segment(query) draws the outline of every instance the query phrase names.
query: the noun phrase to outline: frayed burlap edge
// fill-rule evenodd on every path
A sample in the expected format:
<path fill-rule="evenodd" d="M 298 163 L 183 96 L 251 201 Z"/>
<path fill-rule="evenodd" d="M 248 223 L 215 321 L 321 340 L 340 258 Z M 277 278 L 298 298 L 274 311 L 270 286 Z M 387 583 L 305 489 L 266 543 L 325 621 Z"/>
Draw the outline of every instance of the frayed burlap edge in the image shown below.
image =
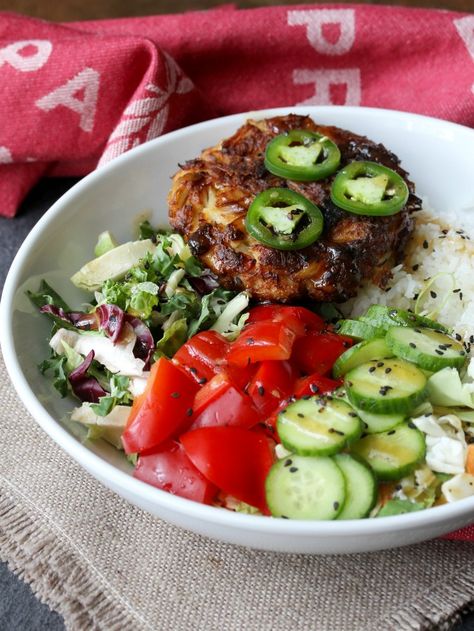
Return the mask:
<path fill-rule="evenodd" d="M 34 518 L 3 488 L 0 492 L 0 557 L 18 577 L 30 585 L 33 592 L 41 601 L 62 615 L 67 629 L 75 630 L 79 629 L 117 631 L 130 628 L 137 630 L 146 627 L 111 595 L 107 595 L 107 587 L 91 568 L 87 568 L 78 554 L 70 550 L 54 530 L 54 525 L 45 523 L 36 514 Z"/>
<path fill-rule="evenodd" d="M 434 585 L 428 590 L 405 607 L 380 620 L 380 629 L 395 629 L 399 631 L 449 631 L 460 621 L 461 615 L 474 611 L 474 564 L 466 564 L 462 569 L 465 576 L 461 576 L 457 573 L 447 577 L 440 583 Z M 410 571 L 407 567 L 407 580 L 410 580 Z"/>

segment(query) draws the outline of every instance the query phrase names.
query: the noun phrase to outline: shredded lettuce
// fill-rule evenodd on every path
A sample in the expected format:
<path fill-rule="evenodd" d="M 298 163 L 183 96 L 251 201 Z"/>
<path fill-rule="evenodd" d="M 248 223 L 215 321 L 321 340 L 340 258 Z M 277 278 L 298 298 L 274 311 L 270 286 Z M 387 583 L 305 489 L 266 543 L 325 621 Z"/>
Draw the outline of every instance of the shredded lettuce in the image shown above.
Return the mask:
<path fill-rule="evenodd" d="M 104 396 L 99 399 L 99 403 L 90 405 L 91 409 L 99 416 L 107 416 L 116 405 L 131 405 L 133 399 L 129 389 L 129 377 L 116 374 L 110 376 L 109 385 L 110 393 L 106 396 Z"/>

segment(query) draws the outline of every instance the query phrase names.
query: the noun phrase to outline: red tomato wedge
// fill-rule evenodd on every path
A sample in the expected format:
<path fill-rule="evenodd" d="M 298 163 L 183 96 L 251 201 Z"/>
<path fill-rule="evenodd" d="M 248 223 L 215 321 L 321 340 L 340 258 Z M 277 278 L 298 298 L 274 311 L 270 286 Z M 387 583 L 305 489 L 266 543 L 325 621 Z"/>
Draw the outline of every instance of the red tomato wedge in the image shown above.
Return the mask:
<path fill-rule="evenodd" d="M 211 379 L 225 364 L 225 357 L 229 344 L 222 336 L 215 331 L 209 330 L 199 332 L 191 338 L 178 350 L 173 359 L 190 372 L 197 383 L 202 384 Z"/>
<path fill-rule="evenodd" d="M 134 477 L 158 488 L 188 499 L 207 504 L 211 503 L 217 492 L 217 488 L 202 475 L 200 471 L 196 468 L 188 457 L 182 445 L 176 441 L 168 440 L 155 451 L 140 456 L 137 464 L 133 473 Z"/>
<path fill-rule="evenodd" d="M 239 337 L 231 344 L 227 356 L 227 361 L 231 364 L 239 366 L 246 366 L 253 363 L 269 360 L 284 360 L 289 359 L 295 338 L 294 331 L 281 322 L 272 322 L 266 321 L 257 322 L 246 325 Z"/>
<path fill-rule="evenodd" d="M 303 307 L 268 304 L 269 305 L 260 305 L 255 307 L 250 310 L 247 324 L 263 321 L 283 322 L 288 328 L 292 329 L 297 337 L 301 337 L 311 332 L 317 332 L 322 331 L 325 327 L 325 322 L 321 317 L 309 310 Z"/>
<path fill-rule="evenodd" d="M 341 336 L 331 332 L 313 333 L 297 340 L 294 345 L 291 359 L 293 364 L 301 371 L 307 374 L 311 374 L 316 372 L 322 375 L 328 374 L 337 358 L 353 344 L 353 340 L 345 336 Z"/>
<path fill-rule="evenodd" d="M 341 380 L 334 380 L 316 373 L 312 375 L 299 379 L 296 383 L 294 395 L 297 399 L 308 395 L 318 395 L 327 393 L 333 391 L 337 388 L 342 385 L 343 381 Z"/>
<path fill-rule="evenodd" d="M 185 433 L 180 439 L 189 458 L 204 476 L 224 492 L 265 512 L 268 511 L 265 498 L 265 480 L 273 461 L 273 457 L 269 442 L 262 434 L 236 427 L 205 427 Z"/>
<path fill-rule="evenodd" d="M 254 403 L 264 418 L 271 414 L 284 398 L 288 396 L 293 391 L 295 380 L 295 370 L 288 361 L 263 361 L 259 366 L 257 371 L 248 388 L 248 392 Z"/>
<path fill-rule="evenodd" d="M 250 428 L 261 420 L 261 416 L 253 404 L 252 399 L 237 388 L 224 372 L 216 376 L 197 393 L 194 404 L 194 418 L 191 429 L 196 429 L 201 427 L 222 426 L 233 426 Z"/>
<path fill-rule="evenodd" d="M 183 426 L 190 420 L 194 398 L 199 387 L 196 382 L 181 369 L 165 358 L 160 358 L 151 368 L 150 374 L 144 393 L 135 399 L 122 438 L 123 445 L 126 453 L 137 453 L 154 448 L 168 438 L 183 430 Z"/>

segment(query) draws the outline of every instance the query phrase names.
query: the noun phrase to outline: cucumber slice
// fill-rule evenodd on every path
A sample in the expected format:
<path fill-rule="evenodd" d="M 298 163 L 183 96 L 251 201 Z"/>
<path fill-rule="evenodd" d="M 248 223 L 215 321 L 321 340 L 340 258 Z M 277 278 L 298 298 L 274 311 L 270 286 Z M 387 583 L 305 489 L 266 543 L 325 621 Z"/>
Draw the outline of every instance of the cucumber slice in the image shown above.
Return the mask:
<path fill-rule="evenodd" d="M 386 341 L 393 353 L 397 356 L 415 363 L 422 369 L 435 372 L 447 367 L 462 368 L 466 360 L 466 353 L 461 343 L 443 333 L 427 328 L 408 328 L 392 327 L 387 331 Z"/>
<path fill-rule="evenodd" d="M 377 414 L 386 414 L 397 413 L 407 415 L 427 398 L 427 380 L 424 374 L 413 364 L 398 358 L 381 360 L 368 362 L 356 367 L 346 375 L 344 384 L 351 404 L 360 409 Z"/>
<path fill-rule="evenodd" d="M 341 470 L 344 476 L 346 484 L 346 497 L 345 502 L 341 511 L 337 517 L 338 520 L 357 519 L 366 517 L 374 506 L 377 498 L 377 483 L 374 475 L 369 467 L 364 463 L 347 454 L 338 454 L 333 458 Z"/>
<path fill-rule="evenodd" d="M 389 414 L 377 414 L 365 411 L 358 408 L 353 408 L 365 425 L 364 429 L 364 433 L 370 434 L 383 432 L 389 430 L 403 422 L 406 418 L 406 414 L 399 414 L 395 413 Z"/>
<path fill-rule="evenodd" d="M 370 340 L 374 338 L 380 338 L 385 336 L 385 328 L 375 327 L 368 323 L 358 320 L 348 320 L 340 320 L 336 325 L 335 329 L 338 334 L 348 336 L 358 340 Z"/>
<path fill-rule="evenodd" d="M 352 452 L 360 457 L 369 464 L 379 480 L 396 480 L 402 478 L 413 470 L 420 461 L 424 459 L 426 448 L 424 436 L 412 423 L 403 423 L 386 432 L 368 435 L 356 442 L 352 447 Z"/>
<path fill-rule="evenodd" d="M 279 414 L 277 422 L 277 432 L 284 447 L 289 450 L 300 455 L 330 455 L 342 450 L 348 441 L 355 440 L 360 436 L 362 428 L 359 418 L 348 403 L 331 397 L 314 397 L 307 399 L 301 399 L 289 405 Z"/>
<path fill-rule="evenodd" d="M 417 315 L 408 311 L 387 306 L 374 304 L 370 306 L 365 315 L 360 317 L 360 319 L 374 327 L 380 327 L 386 330 L 394 326 L 407 327 L 425 327 L 447 333 L 451 332 L 446 326 L 432 319 Z"/>
<path fill-rule="evenodd" d="M 266 498 L 269 509 L 273 516 L 293 519 L 312 520 L 331 520 L 336 518 L 341 511 L 346 497 L 346 486 L 344 474 L 331 457 L 309 457 L 294 455 L 288 457 L 280 460 L 272 466 L 266 479 Z"/>
<path fill-rule="evenodd" d="M 336 379 L 340 377 L 359 365 L 375 359 L 381 359 L 394 356 L 392 352 L 387 345 L 384 339 L 372 339 L 374 340 L 360 342 L 343 353 L 335 362 L 333 368 L 333 375 Z"/>

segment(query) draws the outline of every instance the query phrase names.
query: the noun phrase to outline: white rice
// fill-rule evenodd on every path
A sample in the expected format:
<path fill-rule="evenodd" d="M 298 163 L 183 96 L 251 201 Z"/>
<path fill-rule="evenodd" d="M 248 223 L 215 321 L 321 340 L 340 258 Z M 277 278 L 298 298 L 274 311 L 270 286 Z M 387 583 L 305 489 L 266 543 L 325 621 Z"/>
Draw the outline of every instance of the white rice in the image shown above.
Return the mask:
<path fill-rule="evenodd" d="M 410 309 L 419 314 L 434 318 L 452 328 L 464 338 L 467 345 L 474 334 L 474 222 L 468 225 L 464 215 L 462 222 L 452 217 L 440 219 L 426 210 L 416 213 L 416 226 L 408 247 L 403 264 L 396 266 L 392 271 L 393 277 L 385 291 L 367 282 L 355 297 L 340 307 L 345 316 L 357 317 L 363 314 L 371 304 L 388 305 L 404 309 Z"/>

